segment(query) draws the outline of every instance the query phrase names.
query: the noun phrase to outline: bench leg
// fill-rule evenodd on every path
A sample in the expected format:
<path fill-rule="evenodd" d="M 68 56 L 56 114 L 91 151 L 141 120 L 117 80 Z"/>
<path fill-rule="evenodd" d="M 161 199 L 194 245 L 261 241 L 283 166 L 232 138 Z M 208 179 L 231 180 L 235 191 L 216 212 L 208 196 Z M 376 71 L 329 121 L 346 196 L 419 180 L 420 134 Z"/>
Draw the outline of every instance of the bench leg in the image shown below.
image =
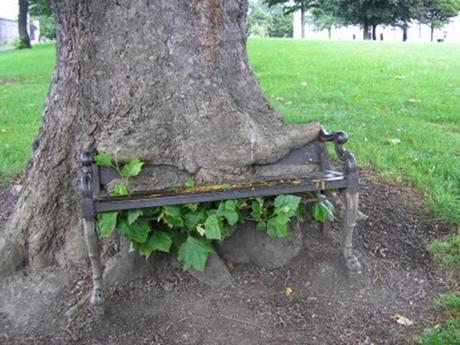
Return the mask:
<path fill-rule="evenodd" d="M 104 302 L 103 280 L 102 275 L 102 266 L 99 253 L 97 233 L 96 234 L 95 219 L 87 220 L 89 219 L 83 219 L 84 233 L 85 240 L 89 257 L 91 264 L 93 276 L 93 289 L 91 294 L 90 303 L 95 306 L 101 306 Z"/>
<path fill-rule="evenodd" d="M 342 241 L 343 249 L 343 253 L 346 265 L 348 269 L 352 272 L 357 273 L 361 273 L 362 269 L 361 265 L 356 257 L 353 253 L 352 246 L 352 238 L 354 229 L 356 225 L 358 211 L 359 195 L 357 192 L 350 193 L 346 188 L 342 193 L 344 198 L 345 208 L 343 218 L 343 243 Z"/>

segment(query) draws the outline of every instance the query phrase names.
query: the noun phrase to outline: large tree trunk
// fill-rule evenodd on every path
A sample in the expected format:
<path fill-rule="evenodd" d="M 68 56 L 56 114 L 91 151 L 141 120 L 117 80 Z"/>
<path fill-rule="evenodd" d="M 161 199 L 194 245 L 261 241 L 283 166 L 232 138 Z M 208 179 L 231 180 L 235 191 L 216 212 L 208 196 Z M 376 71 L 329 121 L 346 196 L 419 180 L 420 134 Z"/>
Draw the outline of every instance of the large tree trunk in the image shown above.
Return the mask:
<path fill-rule="evenodd" d="M 19 44 L 18 48 L 31 48 L 31 45 L 29 36 L 27 28 L 28 5 L 28 1 L 26 0 L 19 0 L 19 11 L 18 22 Z"/>
<path fill-rule="evenodd" d="M 401 28 L 402 28 L 403 36 L 402 38 L 403 42 L 406 42 L 408 38 L 408 26 L 407 24 L 403 24 Z"/>
<path fill-rule="evenodd" d="M 369 25 L 366 21 L 363 25 L 363 40 L 369 40 Z"/>
<path fill-rule="evenodd" d="M 376 31 L 377 26 L 376 24 L 372 24 L 372 40 L 376 41 L 377 40 L 377 36 Z"/>
<path fill-rule="evenodd" d="M 53 2 L 53 7 L 57 28 L 57 63 L 44 114 L 43 124 L 24 178 L 24 188 L 8 227 L 6 239 L 0 241 L 0 273 L 8 273 L 25 266 L 32 270 L 55 264 L 66 267 L 82 264 L 85 253 L 79 214 L 79 196 L 76 190 L 79 153 L 91 145 L 101 151 L 113 152 L 119 148 L 118 158 L 124 160 L 137 156 L 160 165 L 174 166 L 191 174 L 200 182 L 213 181 L 222 177 L 239 177 L 253 165 L 276 161 L 291 150 L 308 142 L 318 135 L 319 127 L 317 123 L 299 126 L 288 126 L 266 101 L 250 69 L 246 55 L 244 24 L 248 5 L 245 0 L 94 1 L 69 0 Z"/>
<path fill-rule="evenodd" d="M 305 37 L 305 9 L 302 3 L 300 12 L 301 14 L 301 39 L 304 39 Z"/>

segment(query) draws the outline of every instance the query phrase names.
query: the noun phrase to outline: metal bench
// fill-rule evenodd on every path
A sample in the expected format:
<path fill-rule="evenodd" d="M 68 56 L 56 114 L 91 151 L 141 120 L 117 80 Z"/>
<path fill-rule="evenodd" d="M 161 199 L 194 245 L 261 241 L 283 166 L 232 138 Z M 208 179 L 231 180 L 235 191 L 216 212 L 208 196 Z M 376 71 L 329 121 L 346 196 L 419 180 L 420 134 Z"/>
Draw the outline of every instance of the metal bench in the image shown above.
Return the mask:
<path fill-rule="evenodd" d="M 94 161 L 94 152 L 84 152 L 81 156 L 82 169 L 80 178 L 79 189 L 82 196 L 81 206 L 82 210 L 84 234 L 93 273 L 93 288 L 90 301 L 92 305 L 100 305 L 104 303 L 103 282 L 102 274 L 103 270 L 98 245 L 98 237 L 96 229 L 96 215 L 100 212 L 115 211 L 191 203 L 197 203 L 265 196 L 273 196 L 283 194 L 300 194 L 308 192 L 322 192 L 330 190 L 338 190 L 343 196 L 345 210 L 342 219 L 343 238 L 342 242 L 345 264 L 351 271 L 360 272 L 361 266 L 352 250 L 352 237 L 357 218 L 358 206 L 358 190 L 359 180 L 357 163 L 354 155 L 345 149 L 344 144 L 348 141 L 347 133 L 340 131 L 329 134 L 322 127 L 318 138 L 304 146 L 291 152 L 279 161 L 267 166 L 274 167 L 311 165 L 318 167 L 312 171 L 299 176 L 275 177 L 266 176 L 262 177 L 256 176 L 253 180 L 232 184 L 230 188 L 224 190 L 200 192 L 190 192 L 186 190 L 174 192 L 165 190 L 155 191 L 139 191 L 124 197 L 111 196 L 107 191 L 107 185 L 113 180 L 120 177 L 115 169 L 99 167 Z M 341 171 L 332 170 L 326 147 L 326 142 L 333 142 L 338 158 L 343 162 Z"/>

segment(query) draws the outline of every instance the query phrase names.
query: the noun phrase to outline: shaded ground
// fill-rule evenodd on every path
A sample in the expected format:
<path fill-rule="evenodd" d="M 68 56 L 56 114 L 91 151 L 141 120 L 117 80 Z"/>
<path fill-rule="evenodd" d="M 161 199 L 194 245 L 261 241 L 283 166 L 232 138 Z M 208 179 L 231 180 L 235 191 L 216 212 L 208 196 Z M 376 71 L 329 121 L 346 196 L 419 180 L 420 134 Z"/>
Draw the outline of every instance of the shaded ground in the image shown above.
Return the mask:
<path fill-rule="evenodd" d="M 324 237 L 316 227 L 305 230 L 305 251 L 284 268 L 268 270 L 249 265 L 237 265 L 232 273 L 234 281 L 233 286 L 223 291 L 211 289 L 197 282 L 165 257 L 158 257 L 155 272 L 151 277 L 110 289 L 105 315 L 93 314 L 86 304 L 74 309 L 71 321 L 66 313 L 89 289 L 88 272 L 73 273 L 48 271 L 39 276 L 15 277 L 1 283 L 0 290 L 0 344 L 9 344 L 203 344 L 407 344 L 423 328 L 432 326 L 430 319 L 434 306 L 432 299 L 446 288 L 441 277 L 437 275 L 430 255 L 425 248 L 427 243 L 445 233 L 449 229 L 435 223 L 426 216 L 421 196 L 399 186 L 384 185 L 366 178 L 362 187 L 361 210 L 370 217 L 360 222 L 355 239 L 357 252 L 364 266 L 364 273 L 359 276 L 348 276 L 340 257 L 338 243 L 339 233 L 334 231 Z M 15 198 L 4 190 L 0 196 L 0 208 L 5 214 Z M 415 321 L 414 326 L 403 326 L 391 319 L 396 313 Z M 286 286 L 294 291 L 288 298 L 285 293 Z M 0 223 L 6 218 L 0 215 Z"/>

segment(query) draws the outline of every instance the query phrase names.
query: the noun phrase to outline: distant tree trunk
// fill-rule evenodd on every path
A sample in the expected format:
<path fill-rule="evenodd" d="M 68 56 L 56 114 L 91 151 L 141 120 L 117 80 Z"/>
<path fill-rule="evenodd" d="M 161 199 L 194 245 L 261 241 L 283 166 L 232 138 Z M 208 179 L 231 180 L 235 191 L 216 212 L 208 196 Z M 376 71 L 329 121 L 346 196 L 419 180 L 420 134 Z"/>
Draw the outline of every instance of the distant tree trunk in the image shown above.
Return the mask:
<path fill-rule="evenodd" d="M 435 30 L 434 24 L 430 24 L 430 41 L 433 42 L 434 40 L 434 28 Z"/>
<path fill-rule="evenodd" d="M 81 265 L 86 258 L 79 214 L 79 195 L 76 190 L 79 154 L 90 146 L 111 153 L 119 149 L 118 156 L 121 161 L 137 157 L 161 166 L 173 167 L 192 175 L 197 182 L 218 182 L 225 178 L 239 178 L 252 174 L 254 165 L 277 161 L 292 149 L 307 143 L 319 135 L 319 123 L 298 126 L 287 125 L 265 99 L 250 68 L 246 55 L 245 20 L 248 3 L 244 0 L 95 1 L 91 0 L 52 1 L 57 31 L 57 62 L 44 113 L 42 126 L 25 176 L 23 190 L 5 232 L 6 236 L 0 239 L 0 275 L 6 275 L 23 266 L 33 271 L 50 265 L 69 267 Z"/>
<path fill-rule="evenodd" d="M 369 24 L 366 22 L 364 22 L 363 27 L 363 40 L 369 40 Z"/>
<path fill-rule="evenodd" d="M 330 26 L 328 29 L 328 38 L 331 39 L 332 37 L 332 29 Z"/>
<path fill-rule="evenodd" d="M 301 34 L 301 38 L 304 39 L 305 37 L 305 9 L 303 4 L 301 4 Z"/>
<path fill-rule="evenodd" d="M 31 48 L 31 45 L 29 36 L 27 28 L 28 4 L 28 0 L 19 0 L 19 12 L 18 21 L 19 43 L 19 48 Z"/>
<path fill-rule="evenodd" d="M 408 26 L 407 24 L 403 24 L 401 28 L 402 28 L 402 32 L 403 34 L 402 38 L 403 42 L 406 42 L 408 38 Z"/>
<path fill-rule="evenodd" d="M 376 41 L 377 40 L 377 36 L 376 31 L 377 26 L 376 24 L 372 24 L 372 40 Z"/>

